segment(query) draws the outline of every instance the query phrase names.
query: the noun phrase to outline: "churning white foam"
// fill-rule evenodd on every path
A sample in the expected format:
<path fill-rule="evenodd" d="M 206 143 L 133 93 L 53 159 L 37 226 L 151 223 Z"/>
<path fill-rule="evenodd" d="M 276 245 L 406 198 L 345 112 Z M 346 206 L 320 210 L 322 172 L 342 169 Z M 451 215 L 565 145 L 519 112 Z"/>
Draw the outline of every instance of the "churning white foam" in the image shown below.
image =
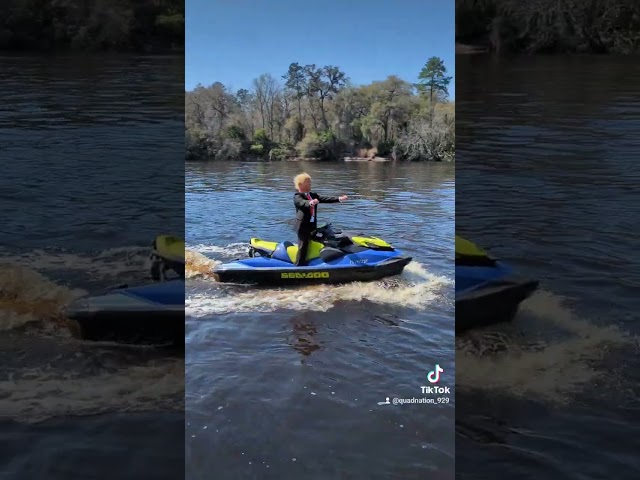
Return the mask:
<path fill-rule="evenodd" d="M 45 320 L 58 320 L 62 308 L 79 296 L 85 293 L 81 290 L 74 290 L 56 284 L 37 272 L 27 267 L 10 263 L 0 264 L 0 331 L 9 330 L 20 327 L 28 323 Z"/>
<path fill-rule="evenodd" d="M 0 410 L 3 416 L 25 423 L 36 423 L 53 417 L 91 415 L 116 411 L 121 412 L 135 412 L 155 410 L 182 410 L 184 403 L 184 359 L 171 359 L 122 369 L 114 373 L 80 377 L 67 372 L 57 371 L 43 367 L 21 370 L 17 379 L 11 378 L 0 382 L 0 391 L 5 393 L 0 400 Z"/>
<path fill-rule="evenodd" d="M 294 310 L 328 311 L 339 301 L 360 301 L 367 300 L 374 303 L 385 305 L 403 306 L 418 309 L 423 309 L 438 299 L 442 288 L 453 283 L 451 279 L 429 273 L 422 264 L 414 261 L 407 266 L 400 277 L 373 282 L 357 282 L 341 285 L 317 285 L 298 288 L 274 288 L 270 289 L 238 288 L 231 292 L 221 284 L 212 284 L 212 289 L 204 293 L 193 294 L 186 298 L 186 314 L 195 317 L 200 317 L 214 314 L 260 312 L 269 312 L 283 309 Z M 197 252 L 187 251 L 187 278 L 199 277 L 212 278 L 210 272 L 219 262 L 211 259 Z M 231 249 L 220 247 L 217 253 L 232 254 L 237 248 L 237 244 L 232 244 Z"/>
<path fill-rule="evenodd" d="M 45 343 L 45 348 L 39 350 L 40 342 L 33 342 L 34 354 L 37 359 L 37 366 L 8 363 L 5 367 L 7 374 L 0 384 L 0 411 L 3 417 L 22 422 L 37 422 L 51 418 L 70 415 L 88 415 L 118 411 L 146 411 L 160 409 L 183 410 L 184 388 L 184 359 L 164 359 L 133 366 L 125 363 L 122 368 L 96 374 L 82 366 L 99 364 L 100 351 L 105 347 L 99 344 L 82 342 L 84 351 L 72 353 L 79 366 L 77 369 L 52 365 L 67 351 L 73 351 L 74 343 L 69 343 L 70 325 L 64 317 L 64 308 L 74 300 L 88 292 L 58 284 L 35 269 L 46 270 L 87 270 L 95 274 L 113 275 L 114 255 L 121 257 L 121 270 L 134 270 L 133 264 L 141 265 L 142 253 L 138 247 L 110 250 L 89 259 L 79 255 L 37 252 L 14 257 L 0 264 L 0 331 L 17 329 L 28 324 L 37 324 L 37 332 L 64 338 L 64 344 L 60 350 L 57 343 Z M 104 272 L 96 271 L 96 266 L 104 266 Z"/>
<path fill-rule="evenodd" d="M 478 389 L 557 403 L 570 402 L 574 395 L 601 379 L 611 381 L 614 376 L 608 366 L 602 361 L 604 356 L 614 348 L 629 346 L 637 348 L 637 341 L 618 328 L 611 326 L 600 326 L 577 317 L 573 311 L 564 305 L 562 298 L 546 291 L 539 291 L 522 304 L 519 317 L 530 316 L 543 331 L 543 340 L 531 342 L 534 331 L 521 335 L 497 334 L 488 330 L 471 333 L 456 341 L 456 384 L 465 389 Z M 487 355 L 478 352 L 478 344 L 484 344 L 485 350 L 493 353 Z"/>

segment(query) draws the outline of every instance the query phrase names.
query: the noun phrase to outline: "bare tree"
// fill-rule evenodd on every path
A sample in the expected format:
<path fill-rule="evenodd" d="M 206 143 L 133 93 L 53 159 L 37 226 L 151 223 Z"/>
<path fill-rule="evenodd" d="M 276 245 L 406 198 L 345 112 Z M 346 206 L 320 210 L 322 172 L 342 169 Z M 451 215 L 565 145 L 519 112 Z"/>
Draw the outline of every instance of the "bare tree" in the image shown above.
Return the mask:
<path fill-rule="evenodd" d="M 257 78 L 253 80 L 253 92 L 254 98 L 260 114 L 261 122 L 261 128 L 266 129 L 266 113 L 268 108 L 267 103 L 267 86 L 269 74 L 263 74 Z"/>

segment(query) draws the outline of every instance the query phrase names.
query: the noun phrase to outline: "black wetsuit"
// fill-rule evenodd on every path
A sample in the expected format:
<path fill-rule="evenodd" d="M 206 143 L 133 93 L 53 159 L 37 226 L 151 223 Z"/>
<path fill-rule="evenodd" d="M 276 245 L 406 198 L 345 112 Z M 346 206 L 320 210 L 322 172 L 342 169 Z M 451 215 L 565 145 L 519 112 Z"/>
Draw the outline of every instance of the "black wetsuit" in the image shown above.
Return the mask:
<path fill-rule="evenodd" d="M 321 203 L 337 203 L 340 201 L 338 197 L 324 196 L 311 192 L 307 193 L 297 192 L 294 195 L 294 203 L 296 210 L 296 218 L 293 230 L 297 232 L 298 240 L 298 251 L 295 264 L 297 266 L 304 266 L 306 263 L 306 257 L 308 248 L 310 241 L 311 234 L 317 227 L 317 209 L 318 205 L 310 206 L 310 200 L 317 199 Z"/>

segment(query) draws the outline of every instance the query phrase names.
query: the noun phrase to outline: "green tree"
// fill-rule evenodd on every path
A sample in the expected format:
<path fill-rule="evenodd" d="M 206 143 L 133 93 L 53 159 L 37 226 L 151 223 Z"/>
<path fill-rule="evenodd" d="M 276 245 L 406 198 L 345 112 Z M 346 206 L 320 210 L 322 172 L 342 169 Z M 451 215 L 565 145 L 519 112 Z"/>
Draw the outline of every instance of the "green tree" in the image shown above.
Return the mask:
<path fill-rule="evenodd" d="M 185 127 L 186 157 L 193 159 L 242 159 L 248 154 L 257 155 L 264 159 L 279 160 L 295 155 L 326 160 L 338 159 L 341 155 L 371 156 L 375 154 L 400 160 L 431 161 L 453 160 L 455 152 L 454 103 L 446 102 L 443 91 L 435 90 L 431 104 L 425 89 L 418 96 L 414 85 L 393 75 L 367 85 L 352 85 L 338 67 L 307 65 L 303 67 L 294 62 L 285 76 L 277 80 L 269 74 L 261 75 L 255 80 L 251 91 L 242 89 L 232 94 L 221 82 L 207 87 L 200 85 L 185 95 Z M 304 136 L 299 129 L 301 124 L 304 129 Z"/>
<path fill-rule="evenodd" d="M 416 86 L 421 93 L 428 93 L 430 104 L 433 104 L 434 97 L 437 98 L 438 94 L 442 94 L 446 98 L 448 95 L 448 86 L 452 78 L 452 77 L 446 75 L 446 68 L 442 59 L 438 57 L 430 57 L 418 76 L 419 80 L 418 84 Z"/>
<path fill-rule="evenodd" d="M 339 133 L 343 138 L 347 138 L 359 145 L 363 141 L 362 120 L 368 115 L 370 108 L 370 102 L 365 91 L 367 87 L 357 87 L 350 84 L 338 94 L 333 103 L 333 107 L 337 122 Z"/>
<path fill-rule="evenodd" d="M 369 95 L 371 102 L 369 117 L 373 118 L 370 124 L 378 126 L 382 130 L 381 135 L 377 140 L 379 142 L 388 143 L 395 135 L 395 131 L 398 127 L 402 127 L 411 107 L 408 101 L 412 94 L 412 85 L 394 75 L 392 75 L 383 81 L 375 82 L 368 87 Z"/>
<path fill-rule="evenodd" d="M 347 78 L 344 73 L 337 67 L 329 65 L 318 69 L 314 64 L 305 66 L 305 73 L 307 80 L 307 90 L 310 98 L 314 99 L 320 111 L 325 131 L 329 129 L 329 124 L 326 113 L 326 101 L 333 98 L 346 84 Z"/>
<path fill-rule="evenodd" d="M 117 50 L 121 51 L 132 50 L 138 51 L 179 49 L 184 47 L 184 1 L 173 0 L 6 0 L 0 3 L 0 49 L 15 50 Z"/>

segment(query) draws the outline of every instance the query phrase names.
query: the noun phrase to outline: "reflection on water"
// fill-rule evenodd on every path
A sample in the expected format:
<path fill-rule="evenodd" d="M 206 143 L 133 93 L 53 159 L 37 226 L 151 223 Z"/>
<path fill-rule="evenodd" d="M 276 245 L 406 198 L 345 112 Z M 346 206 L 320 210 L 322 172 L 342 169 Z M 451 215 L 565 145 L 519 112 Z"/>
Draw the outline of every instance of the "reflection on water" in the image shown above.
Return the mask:
<path fill-rule="evenodd" d="M 420 397 L 425 375 L 436 363 L 453 372 L 453 241 L 454 173 L 451 165 L 307 163 L 284 162 L 280 163 L 228 163 L 188 164 L 186 194 L 187 252 L 187 474 L 197 479 L 218 471 L 235 478 L 296 478 L 300 477 L 341 478 L 347 470 L 358 478 L 387 478 L 401 473 L 406 478 L 453 471 L 453 393 L 449 406 L 419 405 L 377 406 L 387 396 Z M 341 205 L 322 205 L 318 220 L 331 222 L 345 230 L 379 236 L 414 257 L 401 277 L 374 282 L 292 288 L 257 288 L 216 284 L 207 273 L 215 264 L 246 256 L 249 238 L 255 236 L 276 241 L 296 239 L 288 221 L 294 216 L 292 178 L 303 169 L 310 173 L 318 193 L 360 195 Z"/>
<path fill-rule="evenodd" d="M 317 333 L 317 327 L 306 319 L 307 315 L 305 313 L 295 316 L 291 319 L 292 325 L 292 336 L 289 344 L 299 353 L 304 356 L 309 356 L 314 352 L 320 349 L 322 347 L 314 340 Z"/>
<path fill-rule="evenodd" d="M 637 326 L 629 312 L 639 311 L 636 291 L 640 281 L 634 237 L 628 233 L 640 228 L 634 192 L 640 179 L 636 158 L 640 142 L 640 71 L 631 59 L 604 57 L 565 57 L 500 60 L 475 56 L 458 58 L 459 79 L 457 113 L 456 229 L 494 254 L 518 266 L 522 272 L 541 281 L 541 290 L 524 303 L 515 323 L 474 333 L 457 340 L 458 429 L 457 452 L 458 473 L 471 475 L 481 463 L 495 475 L 520 472 L 518 465 L 524 457 L 540 476 L 561 476 L 565 478 L 595 478 L 605 474 L 581 460 L 583 451 L 600 450 L 602 469 L 621 468 L 629 473 L 638 466 L 620 456 L 629 449 L 623 445 L 613 446 L 604 439 L 624 434 L 612 407 L 634 404 L 638 391 L 624 398 L 607 399 L 607 391 L 629 390 L 629 360 L 620 361 L 622 354 L 637 358 Z M 589 419 L 598 416 L 602 435 L 593 436 L 588 429 Z M 500 454 L 482 445 L 496 442 L 507 444 Z M 535 438 L 548 437 L 555 445 L 552 452 Z M 520 453 L 512 453 L 516 444 Z"/>

